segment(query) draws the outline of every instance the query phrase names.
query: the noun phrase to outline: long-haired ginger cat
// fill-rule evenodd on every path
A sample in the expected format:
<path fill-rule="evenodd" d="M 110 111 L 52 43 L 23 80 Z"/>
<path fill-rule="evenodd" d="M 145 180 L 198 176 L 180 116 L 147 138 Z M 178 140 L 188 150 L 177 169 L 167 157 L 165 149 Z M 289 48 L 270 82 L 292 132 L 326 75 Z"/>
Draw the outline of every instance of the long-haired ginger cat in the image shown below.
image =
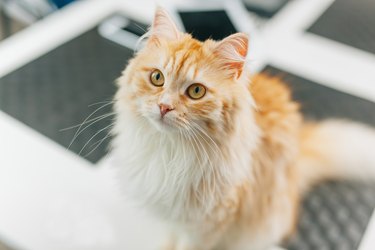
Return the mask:
<path fill-rule="evenodd" d="M 298 104 L 291 100 L 290 90 L 279 80 L 265 75 L 250 76 L 245 60 L 248 51 L 248 36 L 241 33 L 234 34 L 220 41 L 209 40 L 202 42 L 193 39 L 191 35 L 180 32 L 166 12 L 158 8 L 146 44 L 129 63 L 118 82 L 118 91 L 115 98 L 117 117 L 114 131 L 113 152 L 120 170 L 120 180 L 129 195 L 142 206 L 164 221 L 171 233 L 166 245 L 159 248 L 166 250 L 207 250 L 216 249 L 239 250 L 266 250 L 276 246 L 292 233 L 295 227 L 301 195 L 313 184 L 324 179 L 375 176 L 375 156 L 368 151 L 375 149 L 375 131 L 362 125 L 347 122 L 331 121 L 315 124 L 308 124 L 303 121 Z"/>

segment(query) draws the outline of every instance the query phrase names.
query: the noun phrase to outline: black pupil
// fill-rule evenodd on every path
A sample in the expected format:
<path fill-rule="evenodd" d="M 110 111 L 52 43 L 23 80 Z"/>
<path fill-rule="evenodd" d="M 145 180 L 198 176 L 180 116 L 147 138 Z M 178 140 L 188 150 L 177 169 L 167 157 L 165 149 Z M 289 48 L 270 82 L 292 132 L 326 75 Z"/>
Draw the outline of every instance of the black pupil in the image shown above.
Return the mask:
<path fill-rule="evenodd" d="M 194 90 L 196 94 L 198 94 L 200 90 L 200 87 L 198 86 L 196 86 Z"/>
<path fill-rule="evenodd" d="M 160 78 L 160 73 L 157 73 L 155 77 L 158 82 Z"/>

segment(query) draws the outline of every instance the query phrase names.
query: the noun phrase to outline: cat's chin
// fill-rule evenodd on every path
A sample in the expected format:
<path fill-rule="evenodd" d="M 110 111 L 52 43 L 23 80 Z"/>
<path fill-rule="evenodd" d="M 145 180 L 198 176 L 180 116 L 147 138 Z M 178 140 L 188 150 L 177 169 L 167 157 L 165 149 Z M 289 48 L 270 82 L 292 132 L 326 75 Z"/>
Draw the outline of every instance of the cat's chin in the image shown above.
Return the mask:
<path fill-rule="evenodd" d="M 158 131 L 168 133 L 176 131 L 178 131 L 178 129 L 177 125 L 173 124 L 174 123 L 167 119 L 150 119 L 150 120 L 152 124 Z"/>

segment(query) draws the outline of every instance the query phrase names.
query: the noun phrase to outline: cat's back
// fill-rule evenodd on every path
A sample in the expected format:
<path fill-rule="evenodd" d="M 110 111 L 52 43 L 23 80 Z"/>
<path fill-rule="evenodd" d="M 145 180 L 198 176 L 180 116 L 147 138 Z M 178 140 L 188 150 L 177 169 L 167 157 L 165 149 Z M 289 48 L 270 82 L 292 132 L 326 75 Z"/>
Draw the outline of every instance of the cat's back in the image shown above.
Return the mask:
<path fill-rule="evenodd" d="M 292 100 L 291 90 L 287 85 L 280 77 L 272 76 L 264 73 L 260 73 L 252 77 L 249 89 L 254 99 L 256 105 L 255 116 L 258 124 L 265 136 L 272 134 L 277 137 L 276 133 L 284 132 L 294 134 L 299 129 L 302 119 L 299 109 L 299 104 Z"/>
<path fill-rule="evenodd" d="M 299 105 L 296 102 L 292 101 L 291 92 L 290 88 L 286 84 L 280 77 L 268 75 L 267 73 L 259 73 L 251 78 L 251 83 L 249 88 L 257 105 L 257 108 L 260 113 L 265 114 L 271 112 L 277 112 L 281 114 L 285 114 L 293 112 L 298 112 Z"/>

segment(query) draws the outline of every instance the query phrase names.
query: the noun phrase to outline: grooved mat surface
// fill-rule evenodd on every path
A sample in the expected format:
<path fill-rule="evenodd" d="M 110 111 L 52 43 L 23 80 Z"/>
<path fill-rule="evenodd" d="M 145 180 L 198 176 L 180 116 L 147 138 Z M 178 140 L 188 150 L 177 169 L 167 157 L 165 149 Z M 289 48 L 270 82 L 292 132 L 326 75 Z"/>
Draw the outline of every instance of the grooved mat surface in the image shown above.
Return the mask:
<path fill-rule="evenodd" d="M 369 185 L 356 183 L 342 182 L 331 182 L 318 185 L 309 193 L 303 204 L 299 220 L 297 233 L 293 236 L 287 244 L 287 250 L 357 250 L 375 206 L 375 185 Z"/>
<path fill-rule="evenodd" d="M 328 38 L 353 47 L 375 54 L 375 0 L 336 0 L 308 30 L 309 32 Z"/>

